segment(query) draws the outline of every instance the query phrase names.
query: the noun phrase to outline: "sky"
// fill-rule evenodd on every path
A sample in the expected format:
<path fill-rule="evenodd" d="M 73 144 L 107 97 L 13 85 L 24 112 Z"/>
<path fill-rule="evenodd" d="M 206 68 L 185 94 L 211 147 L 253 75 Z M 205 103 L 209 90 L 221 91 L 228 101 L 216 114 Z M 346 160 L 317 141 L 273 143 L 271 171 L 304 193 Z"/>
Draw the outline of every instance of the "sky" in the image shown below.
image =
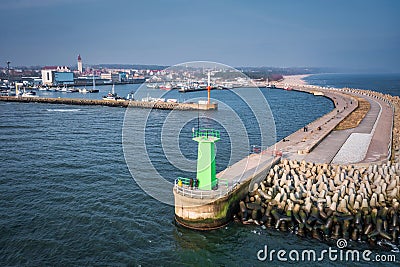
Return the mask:
<path fill-rule="evenodd" d="M 313 67 L 343 68 L 362 71 L 377 70 L 400 73 L 400 1 L 396 0 L 301 0 L 254 0 L 250 1 L 194 0 L 1 0 L 0 9 L 0 66 L 4 67 L 9 60 L 13 66 L 50 65 L 75 65 L 78 53 L 82 56 L 84 64 L 118 63 L 125 64 L 148 64 L 171 65 L 197 60 L 214 61 L 233 66 Z"/>

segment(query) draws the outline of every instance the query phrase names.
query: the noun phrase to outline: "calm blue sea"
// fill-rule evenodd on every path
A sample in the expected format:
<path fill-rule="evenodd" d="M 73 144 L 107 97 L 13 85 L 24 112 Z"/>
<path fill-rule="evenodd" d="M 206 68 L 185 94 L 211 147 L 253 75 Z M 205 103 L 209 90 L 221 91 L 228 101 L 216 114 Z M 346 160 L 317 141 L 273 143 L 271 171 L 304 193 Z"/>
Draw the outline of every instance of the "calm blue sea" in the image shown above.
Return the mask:
<path fill-rule="evenodd" d="M 188 230 L 176 225 L 174 221 L 174 208 L 152 198 L 141 189 L 132 177 L 125 162 L 122 144 L 122 130 L 125 112 L 124 108 L 0 102 L 0 266 L 80 266 L 84 265 L 177 266 L 264 266 L 272 263 L 258 261 L 256 253 L 267 245 L 269 250 L 290 249 L 302 250 L 311 248 L 320 251 L 336 244 L 319 242 L 310 238 L 299 238 L 293 234 L 232 223 L 222 229 L 206 232 Z M 275 118 L 277 140 L 283 138 L 332 109 L 332 103 L 327 99 L 293 91 L 262 89 Z M 147 149 L 155 168 L 170 182 L 183 172 L 171 165 L 160 147 L 159 135 L 169 111 L 156 110 L 151 112 L 146 129 L 146 139 Z M 229 104 L 244 122 L 249 132 L 254 134 L 249 137 L 252 143 L 259 142 L 258 130 L 245 104 L 228 91 L 212 91 L 213 97 Z M 227 166 L 230 153 L 230 144 L 236 133 L 232 132 L 226 133 L 219 123 L 208 118 L 209 114 L 205 112 L 197 115 L 203 125 L 220 128 L 223 138 L 217 145 L 217 167 L 219 172 Z M 179 137 L 179 147 L 188 158 L 195 158 L 196 144 L 191 139 L 191 129 L 197 125 L 197 120 L 191 120 L 181 129 L 176 129 Z M 198 96 L 203 98 L 204 92 L 182 94 L 172 91 L 169 97 L 183 100 Z M 341 86 L 325 76 L 318 79 L 319 75 L 309 77 L 314 83 Z M 124 96 L 131 91 L 137 90 L 138 85 L 116 86 L 116 92 Z M 373 253 L 391 253 L 387 246 L 372 247 Z M 108 91 L 110 87 L 99 87 L 102 93 L 85 96 L 99 98 Z M 365 249 L 370 248 L 365 244 L 350 242 L 350 247 Z M 344 265 L 350 263 L 325 261 L 316 264 Z M 135 109 L 134 116 L 145 116 L 147 110 Z M 377 88 L 388 88 L 387 81 L 382 84 L 377 83 Z M 276 258 L 272 265 L 282 265 Z M 310 262 L 298 262 L 305 267 Z M 365 266 L 365 262 L 350 265 Z M 362 89 L 363 84 L 354 83 Z M 351 77 L 344 75 L 347 80 L 351 81 Z M 336 81 L 341 81 L 340 76 L 336 76 Z M 189 170 L 185 175 L 193 175 Z M 400 90 L 398 86 L 392 90 Z"/>

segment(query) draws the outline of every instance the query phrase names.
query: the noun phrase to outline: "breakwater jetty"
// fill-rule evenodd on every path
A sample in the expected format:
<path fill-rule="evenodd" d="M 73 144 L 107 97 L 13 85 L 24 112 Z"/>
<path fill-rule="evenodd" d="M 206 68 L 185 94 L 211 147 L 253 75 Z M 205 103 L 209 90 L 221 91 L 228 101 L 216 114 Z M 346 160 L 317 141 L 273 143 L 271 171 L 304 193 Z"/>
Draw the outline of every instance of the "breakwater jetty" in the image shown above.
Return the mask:
<path fill-rule="evenodd" d="M 311 236 L 319 240 L 344 238 L 374 243 L 381 238 L 398 243 L 399 230 L 400 166 L 399 162 L 393 165 L 390 161 L 382 165 L 371 165 L 367 167 L 362 167 L 308 163 L 304 161 L 300 162 L 285 159 L 271 169 L 265 180 L 258 184 L 254 184 L 253 188 L 239 205 L 240 209 L 237 216 L 244 224 L 253 223 L 264 227 L 293 232 L 300 236 Z"/>
<path fill-rule="evenodd" d="M 235 218 L 245 224 L 255 224 L 270 228 L 275 228 L 281 231 L 290 231 L 300 236 L 309 236 L 320 240 L 344 238 L 359 241 L 367 241 L 372 244 L 383 239 L 398 245 L 399 241 L 400 163 L 399 151 L 400 139 L 400 98 L 368 90 L 344 88 L 337 91 L 366 100 L 372 105 L 366 115 L 358 125 L 351 129 L 345 131 L 333 131 L 322 140 L 309 155 L 314 153 L 310 161 L 297 161 L 294 153 L 288 153 L 286 157 L 281 159 L 279 164 L 273 166 L 264 180 L 253 186 L 247 195 L 239 204 L 240 209 Z M 338 155 L 345 148 L 347 153 L 342 153 L 343 159 L 347 159 L 347 164 L 334 164 L 330 161 L 337 156 L 325 156 L 333 151 L 326 148 L 330 146 L 336 149 L 339 142 L 339 148 Z M 357 142 L 352 146 L 345 145 L 353 142 L 352 134 L 363 140 L 363 147 Z M 353 154 L 358 154 L 356 164 L 348 164 L 354 159 Z M 319 161 L 325 161 L 325 163 L 314 163 Z M 304 86 L 308 88 L 314 88 L 314 86 Z M 367 139 L 362 138 L 367 135 Z"/>
<path fill-rule="evenodd" d="M 32 97 L 0 96 L 0 101 L 16 102 L 33 103 L 63 104 L 72 105 L 96 105 L 118 107 L 125 107 L 148 108 L 152 109 L 175 110 L 218 110 L 218 104 L 216 103 L 205 104 L 195 103 L 184 103 L 162 102 L 148 102 L 144 101 L 124 100 L 100 100 L 90 99 L 68 98 L 54 98 Z"/>
<path fill-rule="evenodd" d="M 280 141 L 275 146 L 255 155 L 251 155 L 218 174 L 221 184 L 219 195 L 209 196 L 207 201 L 198 190 L 194 196 L 188 188 L 174 187 L 176 221 L 187 227 L 205 230 L 211 224 L 214 228 L 228 223 L 232 218 L 244 224 L 255 224 L 264 227 L 271 227 L 305 236 L 313 237 L 319 240 L 341 238 L 367 241 L 371 243 L 384 239 L 395 243 L 399 242 L 400 162 L 400 98 L 372 91 L 345 88 L 341 89 L 324 88 L 304 85 L 293 85 L 293 89 L 316 95 L 328 97 L 333 101 L 335 108 L 327 114 Z M 368 101 L 370 106 L 356 123 L 344 130 L 336 130 L 337 125 L 346 119 L 352 119 L 351 114 L 358 109 L 360 99 L 364 102 Z"/>

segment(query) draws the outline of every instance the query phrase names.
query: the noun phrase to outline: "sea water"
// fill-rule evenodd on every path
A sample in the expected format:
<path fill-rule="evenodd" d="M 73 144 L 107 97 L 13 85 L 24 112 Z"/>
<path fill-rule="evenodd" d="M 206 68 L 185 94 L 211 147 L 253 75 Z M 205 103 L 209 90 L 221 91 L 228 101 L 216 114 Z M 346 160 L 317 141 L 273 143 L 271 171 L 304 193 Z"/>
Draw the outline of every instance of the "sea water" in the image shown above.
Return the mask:
<path fill-rule="evenodd" d="M 223 266 L 251 266 L 269 264 L 258 260 L 257 253 L 267 245 L 269 249 L 314 249 L 319 251 L 336 246 L 334 242 L 323 243 L 310 238 L 301 238 L 289 233 L 232 223 L 223 228 L 206 232 L 189 230 L 176 225 L 174 221 L 174 208 L 158 201 L 145 193 L 132 178 L 125 161 L 122 144 L 122 131 L 125 109 L 113 107 L 0 102 L 0 252 L 0 263 L 5 266 L 20 265 L 36 266 L 49 265 L 133 265 L 152 266 L 156 265 Z M 272 111 L 276 128 L 276 139 L 281 139 L 331 110 L 333 106 L 330 100 L 301 92 L 266 89 L 261 89 Z M 169 111 L 154 110 L 148 124 L 154 134 L 147 135 L 148 151 L 157 170 L 170 182 L 183 173 L 170 164 L 160 148 L 159 132 Z M 198 121 L 192 120 L 182 129 L 177 129 L 180 147 L 185 157 L 196 159 L 196 143 L 191 140 L 191 128 L 196 127 Z M 222 139 L 217 145 L 217 172 L 227 167 L 230 150 L 229 146 L 235 133 L 227 133 L 222 129 Z M 212 91 L 213 97 L 220 100 L 231 99 L 238 113 L 245 118 L 248 110 L 227 91 Z M 138 89 L 138 85 L 124 85 L 115 87 L 117 93 L 123 96 Z M 184 100 L 196 96 L 202 97 L 205 92 L 183 94 L 173 91 L 169 97 Z M 218 128 L 218 123 L 208 122 L 206 111 L 198 114 L 200 122 Z M 390 247 L 376 246 L 375 252 L 390 253 Z M 365 249 L 370 248 L 366 244 L 353 243 L 349 246 Z M 143 116 L 147 110 L 134 109 L 135 115 Z M 340 265 L 344 263 L 324 260 L 321 264 L 330 263 Z M 247 122 L 246 127 L 252 132 L 253 123 Z M 108 87 L 99 87 L 102 93 L 109 91 Z M 251 142 L 258 142 L 257 136 L 252 136 Z M 273 266 L 282 264 L 275 259 Z M 309 262 L 299 262 L 300 265 L 309 265 Z"/>

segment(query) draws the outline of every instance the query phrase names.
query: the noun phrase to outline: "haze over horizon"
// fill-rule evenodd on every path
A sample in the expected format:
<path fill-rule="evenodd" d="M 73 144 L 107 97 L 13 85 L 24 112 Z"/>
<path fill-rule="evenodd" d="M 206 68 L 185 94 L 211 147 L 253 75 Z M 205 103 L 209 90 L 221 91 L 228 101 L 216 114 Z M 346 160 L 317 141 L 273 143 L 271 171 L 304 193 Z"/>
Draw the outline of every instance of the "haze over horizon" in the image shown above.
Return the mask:
<path fill-rule="evenodd" d="M 13 66 L 46 65 L 75 65 L 77 55 L 81 54 L 84 64 L 104 64 L 108 63 L 174 65 L 183 62 L 201 60 L 214 61 L 233 66 L 316 67 L 341 68 L 364 71 L 373 70 L 400 72 L 400 41 L 399 18 L 400 1 L 390 0 L 384 1 L 362 0 L 346 1 L 342 0 L 334 1 L 241 1 L 189 1 L 179 0 L 163 1 L 95 0 L 44 0 L 40 1 L 20 0 L 5 0 L 0 7 L 2 31 L 2 42 L 0 42 L 0 66 L 4 67 L 7 60 L 11 61 Z"/>

